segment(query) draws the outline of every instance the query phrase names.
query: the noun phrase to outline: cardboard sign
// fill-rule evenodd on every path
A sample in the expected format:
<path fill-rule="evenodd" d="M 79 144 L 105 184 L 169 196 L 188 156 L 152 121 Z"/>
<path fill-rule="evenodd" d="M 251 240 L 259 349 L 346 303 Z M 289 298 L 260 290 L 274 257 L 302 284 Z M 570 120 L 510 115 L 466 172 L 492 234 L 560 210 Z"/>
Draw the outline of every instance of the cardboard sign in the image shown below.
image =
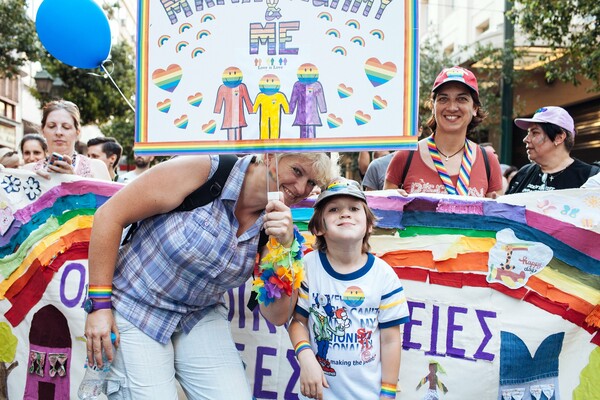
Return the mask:
<path fill-rule="evenodd" d="M 322 1 L 245 1 L 139 0 L 138 65 L 136 152 L 143 154 L 229 153 L 383 150 L 415 147 L 418 133 L 418 18 L 416 0 Z"/>

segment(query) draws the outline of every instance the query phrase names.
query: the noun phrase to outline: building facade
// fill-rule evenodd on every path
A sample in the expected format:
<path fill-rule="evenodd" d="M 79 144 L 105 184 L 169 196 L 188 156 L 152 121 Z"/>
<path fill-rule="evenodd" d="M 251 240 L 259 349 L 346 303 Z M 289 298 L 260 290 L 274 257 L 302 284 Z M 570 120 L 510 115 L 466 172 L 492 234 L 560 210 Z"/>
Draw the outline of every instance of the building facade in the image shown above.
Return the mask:
<path fill-rule="evenodd" d="M 540 107 L 546 105 L 562 106 L 573 116 L 578 131 L 572 156 L 587 162 L 600 161 L 600 92 L 590 92 L 591 83 L 582 78 L 579 86 L 557 81 L 553 82 L 546 81 L 542 64 L 537 61 L 538 54 L 550 51 L 542 45 L 533 47 L 515 27 L 514 45 L 526 50 L 530 56 L 514 67 L 521 70 L 522 82 L 515 81 L 513 87 L 513 117 L 529 117 Z M 477 61 L 473 57 L 474 43 L 490 44 L 497 48 L 504 47 L 505 27 L 504 20 L 505 0 L 420 0 L 420 39 L 422 43 L 435 34 L 441 41 L 441 51 L 455 58 L 459 64 L 471 69 L 477 74 Z M 493 143 L 499 154 L 508 150 L 512 165 L 521 166 L 528 162 L 522 140 L 526 134 L 513 125 L 510 133 L 498 129 L 499 134 L 488 139 Z M 501 135 L 512 135 L 512 145 L 510 149 L 501 149 Z"/>

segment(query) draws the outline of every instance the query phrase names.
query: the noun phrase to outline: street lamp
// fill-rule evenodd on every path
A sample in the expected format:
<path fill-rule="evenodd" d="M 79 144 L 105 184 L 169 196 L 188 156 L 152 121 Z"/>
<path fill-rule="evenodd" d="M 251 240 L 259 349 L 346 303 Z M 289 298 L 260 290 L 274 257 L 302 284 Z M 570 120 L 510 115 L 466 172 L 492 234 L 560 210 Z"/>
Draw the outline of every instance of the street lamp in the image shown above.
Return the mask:
<path fill-rule="evenodd" d="M 34 78 L 37 91 L 43 96 L 49 96 L 53 98 L 60 98 L 62 95 L 66 86 L 63 80 L 59 77 L 54 78 L 49 72 L 43 69 L 37 72 Z"/>
<path fill-rule="evenodd" d="M 40 70 L 42 71 L 38 71 L 34 77 L 36 88 L 39 93 L 43 95 L 49 95 L 52 89 L 53 83 L 53 77 L 44 69 Z"/>

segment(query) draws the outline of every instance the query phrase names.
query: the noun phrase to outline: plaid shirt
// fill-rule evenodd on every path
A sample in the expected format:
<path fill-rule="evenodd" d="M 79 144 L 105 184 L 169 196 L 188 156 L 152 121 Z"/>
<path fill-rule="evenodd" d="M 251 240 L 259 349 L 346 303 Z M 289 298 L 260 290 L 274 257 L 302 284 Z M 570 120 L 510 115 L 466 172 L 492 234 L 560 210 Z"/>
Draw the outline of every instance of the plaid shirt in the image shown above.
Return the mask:
<path fill-rule="evenodd" d="M 264 218 L 263 213 L 251 227 L 238 238 L 236 234 L 239 225 L 234 213 L 244 177 L 252 158 L 248 156 L 238 161 L 232 170 L 221 195 L 211 203 L 190 211 L 161 214 L 142 221 L 133 239 L 120 250 L 113 283 L 113 305 L 117 311 L 146 334 L 161 343 L 167 343 L 174 332 L 181 329 L 187 333 L 199 322 L 212 306 L 223 302 L 223 295 L 228 289 L 238 287 L 250 277 L 256 255 L 260 229 Z M 218 156 L 211 156 L 211 177 L 217 169 Z"/>

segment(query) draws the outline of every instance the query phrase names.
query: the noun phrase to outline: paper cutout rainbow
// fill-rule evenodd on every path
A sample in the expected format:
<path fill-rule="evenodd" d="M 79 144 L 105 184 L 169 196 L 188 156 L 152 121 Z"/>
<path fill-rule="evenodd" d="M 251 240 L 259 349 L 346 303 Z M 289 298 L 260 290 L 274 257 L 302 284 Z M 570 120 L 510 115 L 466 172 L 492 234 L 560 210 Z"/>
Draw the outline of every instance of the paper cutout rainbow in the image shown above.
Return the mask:
<path fill-rule="evenodd" d="M 52 276 L 70 259 L 87 259 L 87 251 L 94 211 L 123 185 L 99 182 L 76 181 L 63 183 L 47 191 L 33 202 L 13 212 L 14 220 L 9 229 L 0 239 L 0 257 L 2 261 L 0 269 L 0 300 L 5 299 L 12 303 L 12 307 L 4 316 L 13 326 L 17 326 L 42 296 Z"/>

